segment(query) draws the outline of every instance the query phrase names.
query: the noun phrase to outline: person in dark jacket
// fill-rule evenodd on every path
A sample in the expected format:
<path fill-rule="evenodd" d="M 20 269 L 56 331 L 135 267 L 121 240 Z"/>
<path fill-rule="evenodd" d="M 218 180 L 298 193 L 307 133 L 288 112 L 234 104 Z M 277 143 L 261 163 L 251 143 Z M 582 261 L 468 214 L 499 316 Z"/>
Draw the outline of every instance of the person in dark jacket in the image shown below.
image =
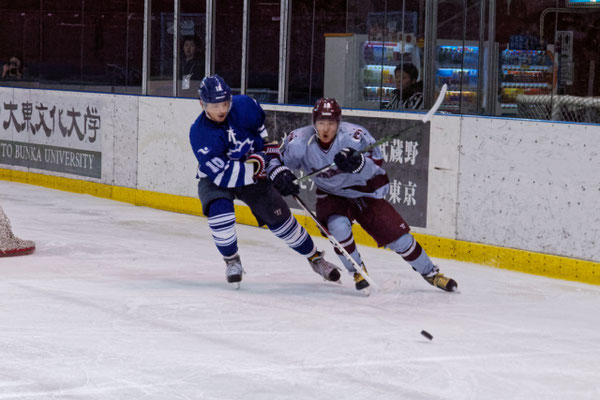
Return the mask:
<path fill-rule="evenodd" d="M 416 67 L 411 63 L 405 63 L 396 67 L 394 72 L 396 88 L 392 93 L 392 100 L 386 105 L 385 109 L 421 109 L 423 104 L 423 81 L 417 81 L 419 72 Z"/>
<path fill-rule="evenodd" d="M 181 95 L 188 97 L 196 97 L 196 89 L 203 78 L 205 70 L 204 59 L 201 55 L 205 54 L 200 41 L 196 36 L 183 36 L 181 48 L 183 55 L 183 59 L 180 66 L 181 91 Z"/>
<path fill-rule="evenodd" d="M 8 63 L 4 64 L 2 71 L 2 80 L 21 80 L 23 76 L 23 67 L 21 59 L 17 57 L 11 57 Z"/>

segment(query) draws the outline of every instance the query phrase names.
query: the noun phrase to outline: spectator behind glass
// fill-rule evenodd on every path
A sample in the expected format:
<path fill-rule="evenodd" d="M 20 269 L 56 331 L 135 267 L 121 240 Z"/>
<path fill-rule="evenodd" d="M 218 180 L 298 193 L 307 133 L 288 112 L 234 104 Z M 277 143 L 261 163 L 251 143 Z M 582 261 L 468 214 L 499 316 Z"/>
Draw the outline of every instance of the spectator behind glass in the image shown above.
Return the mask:
<path fill-rule="evenodd" d="M 22 64 L 21 60 L 17 57 L 11 57 L 8 63 L 4 64 L 2 74 L 2 80 L 21 80 L 23 76 L 22 68 Z"/>
<path fill-rule="evenodd" d="M 181 48 L 184 58 L 181 64 L 181 94 L 187 97 L 195 97 L 197 96 L 195 88 L 197 88 L 199 83 L 204 78 L 204 58 L 202 57 L 204 50 L 198 38 L 194 36 L 183 36 Z"/>
<path fill-rule="evenodd" d="M 417 81 L 418 77 L 418 69 L 411 63 L 405 63 L 396 67 L 394 73 L 396 89 L 392 93 L 392 98 L 385 108 L 388 109 L 418 109 L 422 108 L 423 98 L 423 81 Z"/>

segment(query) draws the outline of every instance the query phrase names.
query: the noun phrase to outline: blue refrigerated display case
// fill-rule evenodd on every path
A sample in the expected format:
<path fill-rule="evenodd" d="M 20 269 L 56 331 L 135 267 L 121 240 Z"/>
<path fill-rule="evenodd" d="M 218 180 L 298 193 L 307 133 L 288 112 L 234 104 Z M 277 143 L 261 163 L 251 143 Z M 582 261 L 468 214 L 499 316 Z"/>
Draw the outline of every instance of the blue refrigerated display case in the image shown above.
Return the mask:
<path fill-rule="evenodd" d="M 501 65 L 500 76 L 500 105 L 502 115 L 506 115 L 517 114 L 518 109 L 516 101 L 516 97 L 521 94 L 532 95 L 544 95 L 551 94 L 553 89 L 553 68 L 552 57 L 546 50 L 529 50 L 507 49 L 502 51 L 500 61 Z"/>
<path fill-rule="evenodd" d="M 436 73 L 434 79 L 436 97 L 444 83 L 448 86 L 446 97 L 440 109 L 444 111 L 466 113 L 476 112 L 477 110 L 479 75 L 479 48 L 478 43 L 446 40 L 438 40 L 436 56 Z"/>
<path fill-rule="evenodd" d="M 600 6 L 600 1 L 596 0 L 565 0 L 566 6 L 567 7 L 573 7 L 592 8 L 599 8 Z"/>

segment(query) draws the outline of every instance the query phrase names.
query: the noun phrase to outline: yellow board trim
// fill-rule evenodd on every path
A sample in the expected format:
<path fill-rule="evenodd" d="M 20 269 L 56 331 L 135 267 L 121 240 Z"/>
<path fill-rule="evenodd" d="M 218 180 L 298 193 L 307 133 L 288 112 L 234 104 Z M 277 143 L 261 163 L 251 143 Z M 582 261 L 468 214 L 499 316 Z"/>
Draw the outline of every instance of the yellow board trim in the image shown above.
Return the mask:
<path fill-rule="evenodd" d="M 442 258 L 474 263 L 548 277 L 600 285 L 600 263 L 590 261 L 475 243 L 416 233 L 413 234 L 431 257 Z M 0 168 L 0 179 L 46 187 L 70 192 L 86 194 L 142 206 L 187 214 L 203 216 L 199 199 L 182 196 L 114 186 L 93 182 L 28 172 Z M 257 226 L 257 222 L 248 207 L 241 205 L 235 205 L 236 218 L 239 223 Z M 356 243 L 376 247 L 374 240 L 359 226 L 355 225 L 353 229 Z M 321 235 L 312 218 L 302 214 L 296 214 L 297 219 L 311 235 Z"/>

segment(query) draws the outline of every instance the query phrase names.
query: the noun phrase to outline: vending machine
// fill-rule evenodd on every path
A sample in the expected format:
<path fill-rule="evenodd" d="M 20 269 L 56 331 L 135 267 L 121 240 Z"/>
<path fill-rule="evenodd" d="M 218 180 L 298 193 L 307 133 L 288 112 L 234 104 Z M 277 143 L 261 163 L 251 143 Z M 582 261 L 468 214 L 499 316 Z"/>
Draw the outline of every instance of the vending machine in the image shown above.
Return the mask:
<path fill-rule="evenodd" d="M 518 113 L 516 98 L 519 94 L 534 95 L 552 94 L 554 86 L 554 75 L 553 55 L 551 51 L 545 50 L 537 37 L 526 35 L 512 35 L 507 48 L 501 52 L 500 97 L 501 115 L 512 115 Z"/>
<path fill-rule="evenodd" d="M 457 113 L 476 113 L 478 109 L 479 94 L 483 96 L 487 88 L 479 88 L 479 74 L 482 73 L 484 85 L 487 80 L 487 43 L 484 49 L 484 66 L 483 71 L 479 71 L 479 41 L 443 40 L 437 40 L 435 75 L 433 79 L 436 96 L 445 83 L 448 87 L 445 100 L 439 110 Z"/>

